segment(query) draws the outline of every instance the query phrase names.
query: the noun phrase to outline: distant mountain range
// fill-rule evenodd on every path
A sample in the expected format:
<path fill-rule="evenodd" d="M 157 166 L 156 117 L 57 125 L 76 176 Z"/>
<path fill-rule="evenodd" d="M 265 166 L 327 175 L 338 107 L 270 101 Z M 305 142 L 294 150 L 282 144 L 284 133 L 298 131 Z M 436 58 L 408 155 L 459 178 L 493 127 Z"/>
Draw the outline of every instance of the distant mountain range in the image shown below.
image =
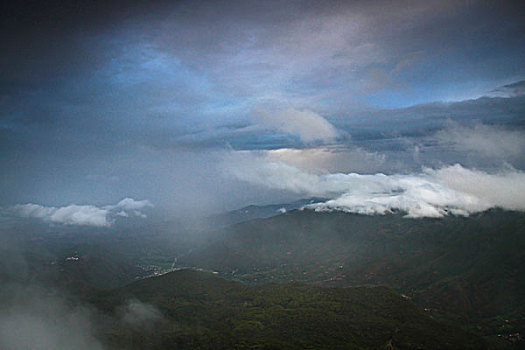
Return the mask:
<path fill-rule="evenodd" d="M 260 206 L 254 205 L 247 206 L 239 209 L 216 215 L 209 217 L 209 222 L 217 226 L 226 226 L 251 220 L 265 218 L 280 215 L 288 211 L 299 209 L 309 204 L 317 203 L 327 200 L 322 198 L 312 197 L 314 198 L 302 199 L 289 203 L 264 205 Z"/>

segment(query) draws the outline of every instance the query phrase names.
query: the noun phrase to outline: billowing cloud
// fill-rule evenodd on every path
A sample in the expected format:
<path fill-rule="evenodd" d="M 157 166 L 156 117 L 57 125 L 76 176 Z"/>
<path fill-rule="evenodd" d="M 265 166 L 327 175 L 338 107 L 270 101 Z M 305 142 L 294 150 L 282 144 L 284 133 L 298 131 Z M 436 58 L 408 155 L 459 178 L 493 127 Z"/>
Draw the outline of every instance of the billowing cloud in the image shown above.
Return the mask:
<path fill-rule="evenodd" d="M 130 198 L 126 198 L 115 205 L 105 206 L 101 208 L 91 205 L 76 205 L 74 204 L 62 207 L 48 207 L 32 203 L 26 204 L 20 204 L 11 208 L 10 212 L 16 216 L 27 218 L 36 218 L 47 222 L 68 225 L 92 226 L 97 227 L 108 227 L 112 225 L 115 216 L 128 217 L 130 212 L 139 217 L 147 217 L 139 210 L 153 206 L 148 200 L 136 201 Z"/>
<path fill-rule="evenodd" d="M 331 199 L 323 203 L 309 205 L 308 208 L 323 211 L 339 210 L 347 212 L 366 214 L 384 214 L 398 211 L 405 212 L 408 217 L 441 217 L 448 214 L 467 215 L 496 207 L 512 210 L 525 210 L 525 173 L 515 170 L 508 170 L 504 172 L 490 174 L 482 171 L 466 169 L 459 164 L 435 170 L 426 168 L 422 173 L 407 175 L 403 174 L 389 175 L 382 174 L 364 175 L 353 173 L 339 173 L 320 175 L 309 173 L 283 163 L 261 161 L 252 157 L 247 157 L 240 161 L 241 167 L 232 166 L 227 171 L 236 178 L 268 188 L 295 193 L 305 196 L 317 196 Z"/>
<path fill-rule="evenodd" d="M 512 169 L 492 174 L 481 171 L 469 170 L 457 164 L 456 165 L 442 168 L 437 170 L 428 169 L 425 171 L 430 177 L 435 179 L 449 188 L 460 193 L 464 193 L 470 195 L 483 201 L 492 207 L 494 206 L 512 210 L 525 210 L 525 172 Z"/>
<path fill-rule="evenodd" d="M 302 141 L 307 143 L 315 141 L 323 141 L 327 142 L 335 140 L 338 134 L 336 128 L 324 118 L 320 115 L 310 110 L 306 110 L 286 109 L 287 110 L 270 112 L 266 111 L 258 111 L 254 112 L 255 118 L 260 122 L 263 127 L 299 136 Z"/>
<path fill-rule="evenodd" d="M 71 205 L 57 208 L 55 207 L 47 207 L 30 203 L 28 204 L 17 205 L 13 207 L 13 213 L 18 216 L 22 217 L 37 218 L 49 222 L 70 225 L 80 225 L 102 227 L 111 225 L 107 217 L 108 215 L 108 210 L 89 205 Z"/>

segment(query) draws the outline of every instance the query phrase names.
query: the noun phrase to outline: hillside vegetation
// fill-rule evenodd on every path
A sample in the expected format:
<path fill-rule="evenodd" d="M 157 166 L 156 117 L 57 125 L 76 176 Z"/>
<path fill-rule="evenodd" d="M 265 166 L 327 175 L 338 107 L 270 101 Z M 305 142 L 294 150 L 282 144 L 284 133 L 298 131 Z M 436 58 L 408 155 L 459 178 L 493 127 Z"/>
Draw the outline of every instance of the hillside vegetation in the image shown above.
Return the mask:
<path fill-rule="evenodd" d="M 439 219 L 405 219 L 401 215 L 369 216 L 340 213 L 321 213 L 306 210 L 291 212 L 271 218 L 250 221 L 233 226 L 218 233 L 215 241 L 180 260 L 181 266 L 195 266 L 217 271 L 226 276 L 250 283 L 296 281 L 321 284 L 326 286 L 375 285 L 387 285 L 411 298 L 435 317 L 442 317 L 470 327 L 483 334 L 502 335 L 525 330 L 525 320 L 525 214 L 515 212 L 491 211 L 467 218 L 451 216 Z"/>
<path fill-rule="evenodd" d="M 482 339 L 460 329 L 432 319 L 410 301 L 386 287 L 325 288 L 300 284 L 268 284 L 256 286 L 248 286 L 205 273 L 189 270 L 181 270 L 158 277 L 145 279 L 118 289 L 102 292 L 92 297 L 90 302 L 109 315 L 119 314 L 119 307 L 131 299 L 158 310 L 159 316 L 146 327 L 135 321 L 126 325 L 115 321 L 112 328 L 103 330 L 103 338 L 112 348 L 149 349 L 379 349 L 385 348 L 404 349 L 482 349 L 488 347 Z"/>

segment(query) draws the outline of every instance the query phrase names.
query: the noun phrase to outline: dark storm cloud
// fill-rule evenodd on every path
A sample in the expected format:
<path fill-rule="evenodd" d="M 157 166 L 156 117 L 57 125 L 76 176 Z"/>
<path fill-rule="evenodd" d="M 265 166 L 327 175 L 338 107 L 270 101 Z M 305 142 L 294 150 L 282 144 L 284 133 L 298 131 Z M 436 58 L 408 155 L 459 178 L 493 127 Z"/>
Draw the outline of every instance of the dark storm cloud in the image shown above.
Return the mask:
<path fill-rule="evenodd" d="M 126 197 L 149 198 L 155 203 L 201 203 L 203 198 L 215 202 L 236 185 L 224 180 L 224 189 L 216 190 L 218 159 L 225 152 L 329 147 L 339 155 L 333 159 L 347 159 L 346 171 L 365 158 L 369 162 L 357 168 L 364 171 L 401 171 L 469 156 L 466 149 L 440 144 L 431 137 L 445 127 L 447 118 L 465 124 L 468 130 L 471 121 L 523 127 L 523 99 L 512 84 L 523 79 L 523 10 L 518 1 L 19 2 L 3 6 L 0 36 L 6 50 L 0 59 L 0 150 L 2 169 L 2 204 L 36 203 L 47 206 L 92 203 L 97 206 Z M 318 124 L 303 125 L 297 113 L 311 113 Z M 504 86 L 506 95 L 491 95 L 491 91 Z M 519 155 L 510 160 L 513 166 L 523 167 Z M 315 125 L 323 127 L 323 135 L 315 135 Z M 346 149 L 354 153 L 338 158 Z M 475 99 L 486 94 L 495 98 Z M 255 115 L 267 116 L 265 123 Z"/>
<path fill-rule="evenodd" d="M 12 89 L 36 86 L 51 79 L 76 72 L 83 72 L 93 64 L 93 56 L 76 44 L 75 37 L 84 31 L 97 29 L 97 22 L 106 15 L 112 7 L 101 2 L 63 1 L 31 1 L 9 2 L 5 1 L 1 10 L 2 35 L 2 42 L 6 45 L 5 53 L 2 57 L 2 78 L 9 82 Z"/>
<path fill-rule="evenodd" d="M 367 77 L 377 81 L 374 88 L 408 86 L 416 81 L 440 78 L 463 80 L 467 74 L 502 74 L 516 68 L 518 55 L 522 53 L 523 11 L 518 2 L 409 1 L 392 3 L 384 1 L 322 2 L 249 2 L 152 2 L 145 4 L 135 1 L 99 2 L 62 2 L 58 1 L 14 6 L 5 11 L 5 41 L 9 46 L 3 62 L 13 69 L 6 70 L 13 81 L 36 84 L 39 80 L 52 79 L 56 76 L 80 73 L 103 64 L 114 58 L 129 44 L 149 42 L 158 50 L 180 59 L 192 69 L 204 71 L 216 84 L 235 89 L 239 94 L 266 88 L 269 81 L 280 75 L 278 80 L 294 79 L 301 90 L 312 84 L 341 88 L 349 82 L 343 78 L 362 80 L 359 85 L 367 85 Z M 428 69 L 428 65 L 435 66 L 440 61 L 448 64 L 437 71 Z M 497 69 L 486 69 L 488 65 L 502 61 L 507 61 Z M 84 42 L 91 37 L 96 44 L 87 47 Z M 131 35 L 122 42 L 122 35 L 125 31 Z M 115 40 L 109 44 L 104 42 L 109 36 Z M 442 68 L 448 68 L 445 75 Z"/>

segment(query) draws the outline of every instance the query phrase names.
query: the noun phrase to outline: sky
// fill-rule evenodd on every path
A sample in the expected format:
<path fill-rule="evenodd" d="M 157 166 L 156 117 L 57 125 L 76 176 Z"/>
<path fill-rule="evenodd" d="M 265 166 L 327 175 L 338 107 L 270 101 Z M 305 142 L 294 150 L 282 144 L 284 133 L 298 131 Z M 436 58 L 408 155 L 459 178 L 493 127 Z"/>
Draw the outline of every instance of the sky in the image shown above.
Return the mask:
<path fill-rule="evenodd" d="M 277 203 L 314 195 L 328 199 L 315 210 L 341 210 L 373 214 L 401 210 L 412 216 L 466 215 L 494 207 L 525 211 L 525 67 L 525 6 L 519 1 L 148 1 L 76 1 L 4 1 L 0 22 L 3 53 L 0 58 L 0 203 L 3 215 L 30 216 L 49 222 L 78 225 L 110 226 L 114 220 L 158 211 L 174 216 L 221 211 L 252 204 Z"/>

